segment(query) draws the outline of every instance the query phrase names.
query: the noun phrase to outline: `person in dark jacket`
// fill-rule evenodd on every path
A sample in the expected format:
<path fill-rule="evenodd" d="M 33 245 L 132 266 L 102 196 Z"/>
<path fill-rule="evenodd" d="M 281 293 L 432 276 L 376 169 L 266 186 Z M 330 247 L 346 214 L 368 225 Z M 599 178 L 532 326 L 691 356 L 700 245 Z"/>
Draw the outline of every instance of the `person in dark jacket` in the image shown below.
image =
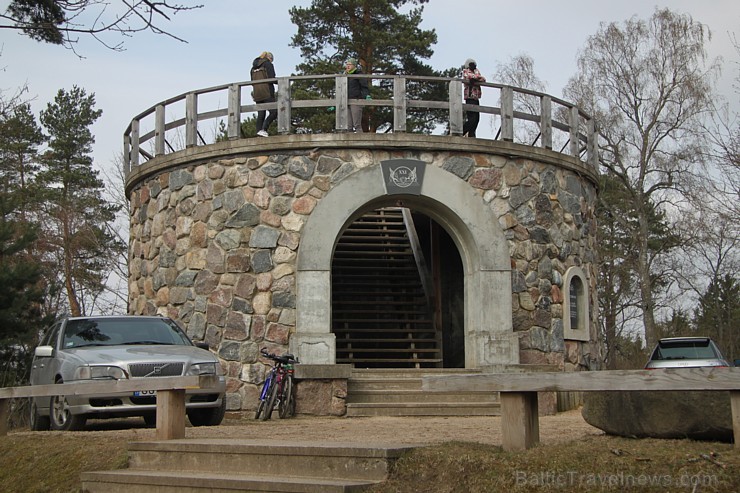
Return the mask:
<path fill-rule="evenodd" d="M 348 78 L 348 99 L 370 99 L 368 79 L 364 78 Z M 362 124 L 363 106 L 355 105 L 349 105 L 348 126 L 349 131 L 354 131 L 359 133 L 363 132 Z M 357 63 L 356 59 L 350 58 L 345 61 L 345 74 L 362 74 L 361 68 Z"/>
<path fill-rule="evenodd" d="M 267 131 L 269 127 L 277 118 L 277 109 L 270 109 L 268 118 L 265 118 L 267 111 L 263 110 L 258 111 L 256 123 L 257 135 L 263 137 L 268 137 L 269 135 Z M 253 70 L 260 67 L 265 67 L 267 74 L 267 78 L 275 78 L 275 70 L 273 64 L 273 53 L 266 51 L 260 54 L 260 56 L 254 59 L 252 68 Z M 255 103 L 264 103 L 275 102 L 275 89 L 273 83 L 264 83 L 269 89 L 269 97 L 257 99 L 255 99 Z"/>

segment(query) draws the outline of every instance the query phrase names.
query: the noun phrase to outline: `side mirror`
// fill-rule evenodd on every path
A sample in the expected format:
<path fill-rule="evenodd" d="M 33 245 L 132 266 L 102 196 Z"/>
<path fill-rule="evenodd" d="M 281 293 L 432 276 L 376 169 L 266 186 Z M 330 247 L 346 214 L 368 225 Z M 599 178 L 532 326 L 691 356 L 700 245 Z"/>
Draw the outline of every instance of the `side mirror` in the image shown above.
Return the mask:
<path fill-rule="evenodd" d="M 53 355 L 53 351 L 54 351 L 52 346 L 38 346 L 35 350 L 34 355 L 37 357 L 52 357 Z"/>

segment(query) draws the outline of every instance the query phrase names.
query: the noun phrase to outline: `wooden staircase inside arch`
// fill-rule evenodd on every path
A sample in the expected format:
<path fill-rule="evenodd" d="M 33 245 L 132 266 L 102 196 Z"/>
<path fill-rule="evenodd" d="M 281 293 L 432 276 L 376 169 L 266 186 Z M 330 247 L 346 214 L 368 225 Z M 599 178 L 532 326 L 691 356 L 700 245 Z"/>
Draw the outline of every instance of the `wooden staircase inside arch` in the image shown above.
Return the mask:
<path fill-rule="evenodd" d="M 352 223 L 344 232 L 336 246 L 332 266 L 332 329 L 336 337 L 336 362 L 354 365 L 354 369 L 348 383 L 347 416 L 404 416 L 500 415 L 498 394 L 467 392 L 424 393 L 421 389 L 421 377 L 431 374 L 473 373 L 469 370 L 443 367 L 443 344 L 439 289 L 434 280 L 435 251 L 433 247 L 421 244 L 411 212 L 404 208 L 382 208 L 367 213 Z"/>
<path fill-rule="evenodd" d="M 332 329 L 336 337 L 337 351 L 336 363 L 348 363 L 357 368 L 426 368 L 442 366 L 441 332 L 434 322 L 434 295 L 424 275 L 428 270 L 423 260 L 421 247 L 413 244 L 415 235 L 404 219 L 404 209 L 384 208 L 363 215 L 346 229 L 335 248 L 332 269 Z"/>

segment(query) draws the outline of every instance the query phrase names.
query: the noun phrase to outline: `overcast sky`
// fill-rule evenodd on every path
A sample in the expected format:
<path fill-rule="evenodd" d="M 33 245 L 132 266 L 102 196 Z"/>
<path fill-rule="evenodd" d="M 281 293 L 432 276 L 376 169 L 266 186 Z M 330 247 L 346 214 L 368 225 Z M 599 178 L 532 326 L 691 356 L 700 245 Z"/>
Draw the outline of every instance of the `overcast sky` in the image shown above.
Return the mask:
<path fill-rule="evenodd" d="M 36 42 L 7 29 L 0 29 L 0 88 L 8 94 L 27 82 L 35 114 L 53 100 L 58 89 L 77 85 L 96 95 L 97 106 L 104 113 L 92 129 L 97 139 L 93 154 L 99 167 L 107 167 L 122 150 L 122 135 L 131 118 L 162 100 L 196 89 L 247 80 L 252 59 L 265 49 L 274 52 L 277 75 L 290 75 L 300 61 L 298 50 L 288 47 L 297 28 L 290 21 L 288 10 L 291 5 L 308 6 L 310 1 L 201 0 L 205 8 L 175 16 L 171 22 L 160 26 L 189 43 L 147 33 L 125 39 L 125 51 L 121 53 L 108 50 L 90 38 L 82 38 L 76 47 L 81 59 L 70 50 Z M 575 58 L 587 37 L 597 32 L 600 22 L 624 21 L 635 15 L 647 20 L 657 7 L 668 7 L 677 12 L 688 13 L 711 29 L 713 37 L 708 49 L 712 57 L 723 56 L 725 60 L 720 88 L 723 95 L 738 104 L 738 94 L 732 92 L 732 82 L 738 75 L 738 59 L 731 45 L 731 34 L 740 38 L 740 0 L 673 0 L 669 1 L 629 0 L 595 2 L 591 0 L 433 0 L 425 6 L 423 28 L 435 28 L 438 38 L 433 57 L 426 62 L 438 69 L 461 66 L 466 58 L 474 58 L 489 82 L 496 65 L 524 52 L 534 58 L 536 75 L 547 84 L 547 92 L 559 97 L 568 79 L 575 73 Z M 0 0 L 0 9 L 4 11 L 9 1 Z M 177 2 L 191 5 L 198 2 L 184 0 Z"/>

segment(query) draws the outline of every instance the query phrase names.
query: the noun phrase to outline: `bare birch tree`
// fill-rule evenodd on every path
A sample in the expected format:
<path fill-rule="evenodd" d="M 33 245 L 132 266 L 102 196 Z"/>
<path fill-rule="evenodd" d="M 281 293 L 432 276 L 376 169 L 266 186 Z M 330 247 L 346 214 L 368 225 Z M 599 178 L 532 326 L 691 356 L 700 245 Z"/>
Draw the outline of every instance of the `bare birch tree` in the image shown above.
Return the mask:
<path fill-rule="evenodd" d="M 707 59 L 705 44 L 711 38 L 708 29 L 688 16 L 665 9 L 657 11 L 646 21 L 633 18 L 620 25 L 613 23 L 602 25 L 597 33 L 589 38 L 578 56 L 578 74 L 570 80 L 565 92 L 568 99 L 574 101 L 597 118 L 603 138 L 602 161 L 605 171 L 624 184 L 633 204 L 634 221 L 624 221 L 623 227 L 633 235 L 635 252 L 635 267 L 643 326 L 648 347 L 656 342 L 656 287 L 660 282 L 657 266 L 668 251 L 653 243 L 650 222 L 653 208 L 664 212 L 686 197 L 699 175 L 706 142 L 701 123 L 711 108 L 713 82 L 718 69 L 716 62 Z M 621 217 L 617 211 L 615 216 L 619 221 Z"/>

